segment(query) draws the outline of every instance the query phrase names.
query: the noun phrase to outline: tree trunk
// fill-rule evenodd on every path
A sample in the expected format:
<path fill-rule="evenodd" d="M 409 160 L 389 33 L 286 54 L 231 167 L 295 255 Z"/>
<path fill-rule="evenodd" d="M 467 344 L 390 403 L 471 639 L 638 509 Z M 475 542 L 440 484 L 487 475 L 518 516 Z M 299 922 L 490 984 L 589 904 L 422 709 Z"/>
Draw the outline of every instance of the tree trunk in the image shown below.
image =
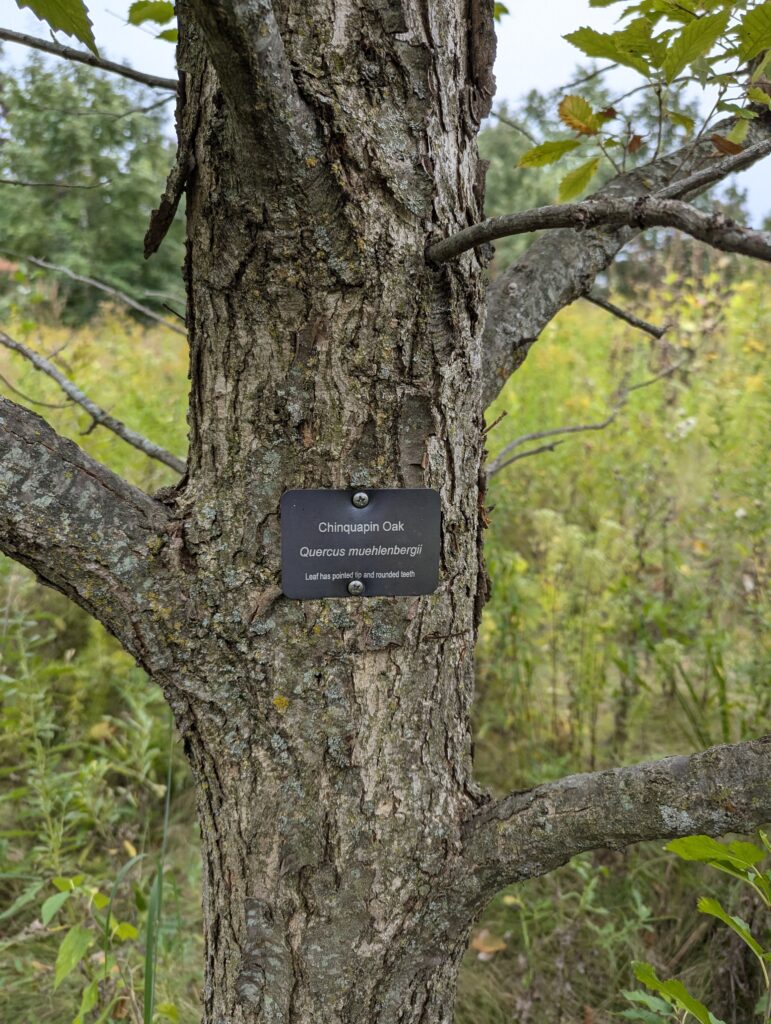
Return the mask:
<path fill-rule="evenodd" d="M 491 48 L 472 47 L 465 1 L 430 4 L 287 6 L 279 27 L 297 91 L 291 110 L 255 94 L 249 68 L 237 68 L 236 42 L 216 4 L 195 11 L 206 45 L 187 8 L 180 9 L 181 151 L 194 153 L 195 168 L 188 182 L 188 321 L 191 349 L 191 447 L 188 479 L 173 499 L 187 610 L 165 683 L 196 779 L 204 851 L 206 959 L 205 1021 L 209 1023 L 450 1022 L 456 972 L 468 933 L 470 912 L 453 913 L 451 894 L 462 821 L 476 806 L 469 779 L 469 723 L 476 613 L 486 588 L 478 552 L 482 426 L 480 393 L 481 265 L 473 254 L 442 270 L 427 267 L 423 250 L 438 227 L 463 226 L 481 216 L 481 178 L 475 138 L 488 97 Z M 279 499 L 289 487 L 436 487 L 442 499 L 441 583 L 434 596 L 289 602 L 276 589 L 280 544 Z"/>

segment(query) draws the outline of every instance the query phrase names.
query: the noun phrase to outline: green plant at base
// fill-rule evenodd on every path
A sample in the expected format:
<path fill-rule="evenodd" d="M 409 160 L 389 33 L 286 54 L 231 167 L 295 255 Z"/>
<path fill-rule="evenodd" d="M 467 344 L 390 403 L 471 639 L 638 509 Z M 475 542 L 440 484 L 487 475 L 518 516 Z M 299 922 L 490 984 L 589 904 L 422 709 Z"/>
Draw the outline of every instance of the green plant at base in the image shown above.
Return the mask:
<path fill-rule="evenodd" d="M 665 847 L 685 861 L 702 863 L 740 880 L 752 889 L 767 912 L 771 909 L 771 870 L 762 871 L 760 865 L 771 851 L 767 836 L 761 831 L 760 838 L 764 848 L 748 842 L 736 841 L 725 844 L 703 835 L 674 840 Z M 644 1024 L 663 1024 L 674 1021 L 683 1024 L 692 1018 L 700 1024 L 724 1024 L 701 1002 L 692 996 L 680 980 L 660 980 L 653 965 L 643 962 L 633 964 L 636 978 L 657 994 L 654 998 L 647 993 L 624 991 L 624 995 L 634 1006 L 619 1013 L 620 1018 Z M 766 993 L 758 1002 L 756 1012 L 765 1024 L 771 1021 L 771 986 L 766 964 L 771 960 L 771 947 L 765 948 L 753 935 L 748 924 L 740 917 L 728 913 L 717 899 L 701 896 L 697 903 L 698 911 L 722 922 L 735 933 L 758 960 Z"/>

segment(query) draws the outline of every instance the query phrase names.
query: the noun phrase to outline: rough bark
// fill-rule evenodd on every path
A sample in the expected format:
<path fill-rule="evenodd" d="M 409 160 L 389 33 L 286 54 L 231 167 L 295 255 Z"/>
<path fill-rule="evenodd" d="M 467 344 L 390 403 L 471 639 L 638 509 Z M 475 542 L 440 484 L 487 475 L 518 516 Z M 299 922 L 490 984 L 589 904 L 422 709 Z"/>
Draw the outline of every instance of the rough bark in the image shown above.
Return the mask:
<path fill-rule="evenodd" d="M 469 776 L 469 724 L 476 608 L 484 581 L 477 553 L 482 426 L 478 379 L 482 267 L 474 254 L 441 271 L 425 265 L 426 240 L 442 225 L 463 226 L 482 215 L 475 136 L 489 87 L 489 67 L 475 88 L 466 4 L 444 0 L 434 4 L 282 4 L 272 23 L 263 3 L 180 6 L 180 63 L 190 101 L 198 105 L 194 172 L 188 180 L 188 279 L 191 381 L 189 481 L 175 499 L 190 570 L 188 612 L 177 657 L 180 679 L 170 696 L 197 780 L 205 864 L 206 1022 L 434 1022 L 451 1020 L 455 973 L 472 917 L 439 912 L 435 901 L 460 853 L 460 823 L 475 806 Z M 286 488 L 350 486 L 433 486 L 441 492 L 443 520 L 441 588 L 429 598 L 291 602 L 278 596 L 279 498 Z M 253 51 L 264 28 L 265 51 Z"/>
<path fill-rule="evenodd" d="M 186 187 L 191 442 L 187 475 L 162 504 L 128 487 L 30 415 L 2 403 L 0 531 L 5 549 L 99 616 L 165 688 L 196 780 L 203 853 L 206 978 L 204 1024 L 450 1024 L 457 969 L 474 916 L 501 879 L 506 856 L 521 878 L 541 870 L 539 807 L 573 810 L 570 786 L 490 808 L 471 782 L 469 713 L 476 625 L 487 587 L 480 556 L 482 270 L 473 251 L 438 269 L 425 262 L 426 245 L 482 218 L 482 176 L 474 138 L 491 96 L 492 4 L 482 0 L 407 0 L 402 3 L 284 0 L 272 9 L 262 0 L 179 0 L 179 166 L 170 183 L 165 210 Z M 436 594 L 419 598 L 289 602 L 279 593 L 279 498 L 288 487 L 429 486 L 440 490 L 442 506 L 441 582 Z M 550 839 L 549 864 L 607 838 L 587 820 Z M 585 790 L 605 798 L 610 790 L 598 776 Z M 149 240 L 156 245 L 168 214 L 160 211 Z M 733 778 L 714 762 L 716 785 Z M 500 825 L 512 842 L 490 838 Z M 665 798 L 677 808 L 675 782 Z M 517 846 L 517 822 L 528 840 Z"/>
<path fill-rule="evenodd" d="M 515 793 L 478 811 L 465 825 L 466 854 L 472 867 L 472 876 L 482 895 L 516 881 L 544 874 L 563 864 L 575 854 L 600 847 L 619 848 L 644 840 L 667 839 L 688 835 L 750 831 L 771 812 L 771 735 L 743 744 L 718 746 L 689 757 L 671 757 L 650 763 L 567 777 L 522 793 Z"/>
<path fill-rule="evenodd" d="M 168 557 L 169 510 L 86 455 L 79 447 L 58 435 L 41 417 L 0 397 L 0 550 L 33 569 L 41 581 L 61 591 L 101 621 L 151 674 L 159 675 L 168 663 L 166 636 L 171 606 L 170 587 L 172 573 Z"/>

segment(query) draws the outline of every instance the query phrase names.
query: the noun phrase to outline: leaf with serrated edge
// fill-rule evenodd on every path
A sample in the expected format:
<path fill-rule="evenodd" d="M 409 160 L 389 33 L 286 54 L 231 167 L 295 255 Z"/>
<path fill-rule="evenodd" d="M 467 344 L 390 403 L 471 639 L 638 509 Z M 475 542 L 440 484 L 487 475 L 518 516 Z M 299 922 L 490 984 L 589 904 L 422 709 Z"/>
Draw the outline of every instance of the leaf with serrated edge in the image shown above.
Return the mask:
<path fill-rule="evenodd" d="M 559 187 L 559 201 L 564 202 L 572 200 L 581 194 L 587 187 L 596 173 L 600 163 L 600 158 L 596 157 L 588 161 L 572 171 L 563 178 Z"/>
<path fill-rule="evenodd" d="M 738 29 L 738 34 L 740 45 L 740 56 L 743 61 L 750 60 L 765 50 L 771 48 L 771 3 L 766 2 L 746 12 Z"/>
<path fill-rule="evenodd" d="M 521 168 L 535 168 L 545 166 L 556 162 L 568 153 L 580 146 L 580 141 L 573 139 L 566 140 L 551 140 L 535 146 L 524 153 L 516 165 Z"/>
<path fill-rule="evenodd" d="M 730 13 L 726 11 L 700 18 L 691 22 L 677 35 L 669 49 L 662 66 L 662 70 L 667 81 L 671 82 L 691 63 L 710 51 L 727 27 Z"/>
<path fill-rule="evenodd" d="M 41 20 L 46 22 L 52 30 L 63 32 L 76 38 L 87 46 L 94 54 L 98 56 L 96 44 L 93 34 L 92 25 L 87 9 L 83 0 L 16 0 L 18 8 L 28 8 Z"/>
<path fill-rule="evenodd" d="M 630 52 L 610 34 L 601 33 L 589 27 L 584 26 L 577 30 L 564 36 L 565 40 L 589 57 L 607 59 L 631 67 L 645 75 L 650 70 L 645 60 L 641 57 Z"/>
<path fill-rule="evenodd" d="M 580 134 L 589 135 L 594 135 L 598 133 L 601 125 L 599 118 L 594 114 L 590 105 L 585 99 L 576 95 L 567 95 L 559 102 L 558 113 L 562 122 Z"/>

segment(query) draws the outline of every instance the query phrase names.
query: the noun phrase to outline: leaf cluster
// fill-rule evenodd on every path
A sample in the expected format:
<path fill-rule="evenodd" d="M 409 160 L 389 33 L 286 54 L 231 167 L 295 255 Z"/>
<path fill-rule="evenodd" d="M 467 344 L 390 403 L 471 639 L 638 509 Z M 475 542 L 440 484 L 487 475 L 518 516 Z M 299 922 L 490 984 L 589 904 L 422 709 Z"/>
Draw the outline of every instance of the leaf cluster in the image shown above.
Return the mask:
<path fill-rule="evenodd" d="M 712 140 L 719 153 L 740 153 L 751 121 L 771 106 L 771 91 L 767 76 L 771 62 L 771 0 L 644 0 L 631 4 L 621 0 L 593 0 L 592 7 L 609 7 L 624 4 L 618 18 L 623 25 L 614 32 L 601 32 L 585 25 L 564 38 L 589 58 L 633 69 L 644 79 L 638 91 L 647 91 L 657 109 L 658 123 L 653 134 L 645 132 L 618 102 L 597 108 L 584 96 L 571 93 L 562 96 L 557 107 L 560 122 L 574 133 L 573 137 L 550 139 L 524 153 L 518 165 L 523 168 L 543 167 L 580 152 L 590 157 L 563 178 L 559 192 L 560 201 L 572 201 L 588 188 L 605 158 L 617 171 L 624 170 L 637 152 L 648 158 L 661 150 L 664 123 L 690 136 L 696 129 L 696 119 L 686 108 L 685 91 L 691 85 L 717 88 L 718 96 L 710 115 L 727 114 L 736 117 L 736 126 L 725 136 L 713 132 Z"/>

